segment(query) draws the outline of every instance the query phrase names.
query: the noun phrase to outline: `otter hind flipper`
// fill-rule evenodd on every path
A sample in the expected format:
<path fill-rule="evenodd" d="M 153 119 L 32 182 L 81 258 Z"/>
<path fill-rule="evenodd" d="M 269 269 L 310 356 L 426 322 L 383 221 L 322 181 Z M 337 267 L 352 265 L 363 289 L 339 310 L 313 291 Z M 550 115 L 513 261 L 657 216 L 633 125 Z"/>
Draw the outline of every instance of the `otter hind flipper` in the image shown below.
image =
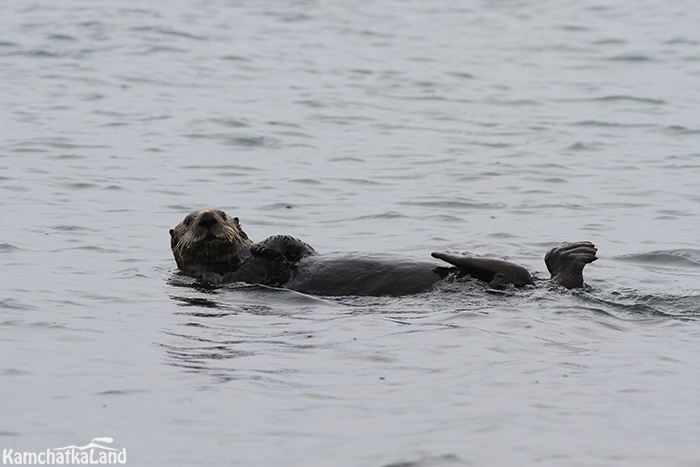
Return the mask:
<path fill-rule="evenodd" d="M 563 243 L 552 249 L 545 256 L 545 263 L 551 275 L 554 282 L 569 289 L 576 288 L 582 288 L 584 284 L 583 274 L 583 270 L 586 265 L 597 260 L 597 249 L 593 243 L 586 241 L 581 242 Z"/>
<path fill-rule="evenodd" d="M 507 261 L 489 258 L 464 255 L 458 255 L 441 252 L 432 252 L 433 257 L 445 261 L 454 266 L 462 273 L 471 276 L 488 283 L 492 288 L 501 288 L 511 284 L 517 287 L 521 287 L 533 283 L 533 280 L 528 271 L 524 268 L 516 264 Z"/>

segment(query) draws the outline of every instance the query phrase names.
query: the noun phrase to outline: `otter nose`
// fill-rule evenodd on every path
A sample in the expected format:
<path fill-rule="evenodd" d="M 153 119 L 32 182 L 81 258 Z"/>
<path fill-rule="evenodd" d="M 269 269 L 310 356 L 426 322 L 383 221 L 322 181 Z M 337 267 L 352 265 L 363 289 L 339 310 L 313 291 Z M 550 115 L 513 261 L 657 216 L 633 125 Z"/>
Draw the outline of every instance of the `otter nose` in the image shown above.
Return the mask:
<path fill-rule="evenodd" d="M 210 229 L 215 225 L 217 224 L 217 220 L 215 216 L 213 214 L 209 213 L 204 213 L 199 219 L 197 223 L 200 226 L 206 229 Z"/>

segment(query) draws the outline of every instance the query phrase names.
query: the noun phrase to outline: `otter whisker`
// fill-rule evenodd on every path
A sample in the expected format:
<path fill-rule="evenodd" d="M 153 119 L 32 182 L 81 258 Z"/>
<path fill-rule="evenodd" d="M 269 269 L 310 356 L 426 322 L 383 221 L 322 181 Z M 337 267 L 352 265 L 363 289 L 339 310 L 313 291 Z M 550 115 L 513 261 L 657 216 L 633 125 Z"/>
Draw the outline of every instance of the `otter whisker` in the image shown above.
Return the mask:
<path fill-rule="evenodd" d="M 183 254 L 184 250 L 191 247 L 192 244 L 196 241 L 192 232 L 185 232 L 179 240 L 174 248 L 178 253 Z"/>

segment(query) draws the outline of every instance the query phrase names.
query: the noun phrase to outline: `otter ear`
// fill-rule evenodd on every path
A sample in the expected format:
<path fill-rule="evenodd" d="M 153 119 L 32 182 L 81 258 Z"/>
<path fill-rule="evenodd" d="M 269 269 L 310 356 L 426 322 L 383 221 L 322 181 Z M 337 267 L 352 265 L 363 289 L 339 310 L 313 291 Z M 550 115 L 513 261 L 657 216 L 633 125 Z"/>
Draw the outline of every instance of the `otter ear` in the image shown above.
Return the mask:
<path fill-rule="evenodd" d="M 174 229 L 170 229 L 169 232 L 170 236 L 173 237 L 174 235 Z"/>

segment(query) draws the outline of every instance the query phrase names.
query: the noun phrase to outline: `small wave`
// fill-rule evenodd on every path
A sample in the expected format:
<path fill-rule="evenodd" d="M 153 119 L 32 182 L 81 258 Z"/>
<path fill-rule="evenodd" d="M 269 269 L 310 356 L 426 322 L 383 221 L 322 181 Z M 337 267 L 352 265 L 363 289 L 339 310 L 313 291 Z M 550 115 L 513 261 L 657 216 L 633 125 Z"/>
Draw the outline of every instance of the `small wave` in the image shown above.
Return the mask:
<path fill-rule="evenodd" d="M 77 183 L 72 183 L 64 184 L 65 187 L 70 189 L 77 190 L 83 190 L 95 188 L 98 186 L 95 184 L 83 182 L 75 182 Z"/>
<path fill-rule="evenodd" d="M 468 462 L 458 456 L 459 455 L 448 453 L 450 454 L 438 455 L 440 456 L 420 455 L 416 460 L 401 460 L 382 465 L 382 467 L 416 467 L 439 466 L 444 467 L 466 465 L 472 464 Z"/>
<path fill-rule="evenodd" d="M 134 27 L 129 30 L 136 32 L 151 32 L 162 35 L 169 36 L 173 36 L 185 38 L 200 41 L 207 40 L 207 38 L 203 36 L 200 36 L 185 32 L 171 29 L 156 27 L 146 26 L 141 27 Z"/>
<path fill-rule="evenodd" d="M 476 78 L 472 74 L 464 72 L 446 72 L 447 75 L 450 76 L 462 79 L 472 79 Z"/>
<path fill-rule="evenodd" d="M 492 99 L 488 102 L 495 105 L 512 106 L 540 106 L 544 104 L 539 101 L 532 99 L 524 99 L 506 100 L 502 100 Z"/>
<path fill-rule="evenodd" d="M 443 214 L 435 214 L 433 215 L 424 216 L 425 219 L 433 220 L 439 223 L 456 224 L 462 224 L 466 222 L 463 218 L 451 215 Z"/>
<path fill-rule="evenodd" d="M 366 179 L 356 178 L 337 178 L 332 180 L 346 184 L 351 184 L 363 186 L 377 186 L 381 184 L 376 181 Z"/>
<path fill-rule="evenodd" d="M 374 73 L 374 71 L 369 69 L 361 69 L 356 68 L 347 70 L 349 73 L 353 73 L 363 75 L 373 75 Z"/>
<path fill-rule="evenodd" d="M 260 207 L 259 209 L 267 211 L 272 211 L 289 209 L 293 209 L 294 205 L 287 203 L 273 203 L 275 204 L 271 204 Z"/>
<path fill-rule="evenodd" d="M 9 243 L 0 243 L 0 253 L 12 253 L 14 252 L 21 251 L 21 248 L 15 246 Z"/>
<path fill-rule="evenodd" d="M 623 45 L 628 43 L 628 41 L 627 40 L 619 39 L 602 39 L 593 42 L 594 45 Z"/>
<path fill-rule="evenodd" d="M 676 319 L 686 321 L 694 321 L 700 319 L 700 295 L 695 294 L 689 295 L 651 294 L 633 290 L 615 290 L 605 293 L 599 297 L 587 296 L 587 300 L 590 300 L 608 305 L 615 309 L 633 314 L 634 319 L 644 318 L 663 319 Z"/>
<path fill-rule="evenodd" d="M 99 392 L 94 395 L 103 396 L 122 396 L 122 395 L 126 396 L 130 395 L 141 394 L 147 392 L 146 390 L 107 390 Z"/>
<path fill-rule="evenodd" d="M 52 149 L 97 149 L 106 148 L 109 146 L 101 145 L 91 145 L 77 144 L 70 142 L 70 139 L 62 137 L 40 137 L 34 139 L 13 144 L 13 146 L 18 148 L 13 150 L 16 152 L 46 152 L 46 150 L 37 148 L 36 147 L 45 146 Z"/>
<path fill-rule="evenodd" d="M 247 127 L 250 125 L 243 120 L 230 117 L 223 118 L 212 118 L 207 121 L 218 124 L 225 127 L 232 128 L 236 128 Z"/>
<path fill-rule="evenodd" d="M 81 231 L 95 231 L 92 229 L 81 226 L 65 224 L 58 224 L 60 225 L 55 225 L 50 227 L 50 229 L 60 231 L 66 231 L 70 232 Z"/>
<path fill-rule="evenodd" d="M 88 158 L 87 156 L 75 154 L 62 154 L 58 155 L 54 155 L 46 156 L 45 159 L 52 160 L 63 160 L 61 161 L 70 160 L 83 160 Z"/>
<path fill-rule="evenodd" d="M 320 181 L 315 179 L 291 179 L 290 182 L 292 183 L 306 185 L 323 185 L 323 182 Z"/>
<path fill-rule="evenodd" d="M 345 156 L 341 156 L 343 157 L 338 157 L 329 159 L 329 162 L 343 162 L 362 163 L 367 162 L 363 159 L 357 157 Z"/>
<path fill-rule="evenodd" d="M 41 49 L 33 50 L 19 51 L 8 54 L 8 55 L 19 56 L 31 57 L 38 58 L 56 58 L 60 57 L 60 54 Z"/>
<path fill-rule="evenodd" d="M 612 95 L 591 99 L 589 100 L 596 102 L 614 102 L 627 101 L 632 102 L 652 104 L 659 105 L 666 105 L 667 103 L 664 99 L 645 98 L 632 96 L 620 95 Z"/>
<path fill-rule="evenodd" d="M 665 44 L 672 45 L 680 44 L 695 45 L 699 45 L 700 41 L 681 37 L 671 39 L 664 42 Z"/>
<path fill-rule="evenodd" d="M 399 213 L 394 211 L 388 211 L 388 212 L 377 214 L 367 215 L 354 218 L 353 221 L 357 221 L 377 219 L 393 219 L 408 218 L 408 216 Z"/>
<path fill-rule="evenodd" d="M 654 59 L 648 56 L 644 55 L 623 55 L 625 54 L 604 59 L 608 61 L 621 62 L 633 62 L 631 63 L 640 62 L 647 62 L 654 61 Z"/>
<path fill-rule="evenodd" d="M 627 255 L 617 257 L 617 259 L 629 262 L 650 264 L 680 267 L 700 267 L 700 251 L 687 249 L 680 249 L 676 250 L 661 250 L 644 253 Z"/>
<path fill-rule="evenodd" d="M 228 311 L 218 313 L 216 312 L 207 312 L 205 317 L 221 317 L 230 315 L 236 313 L 232 310 L 228 309 L 231 308 L 215 300 L 201 297 L 189 297 L 172 295 L 170 297 L 173 301 L 177 302 L 178 306 L 185 307 L 193 307 L 209 309 L 214 309 L 230 310 Z"/>
<path fill-rule="evenodd" d="M 515 146 L 512 144 L 499 142 L 495 143 L 488 142 L 482 141 L 469 141 L 464 144 L 466 144 L 475 146 L 479 146 L 491 148 L 507 148 Z"/>
<path fill-rule="evenodd" d="M 23 322 L 22 325 L 27 325 L 32 328 L 39 329 L 49 329 L 54 330 L 52 329 L 69 330 L 76 330 L 76 328 L 71 328 L 68 326 L 63 324 L 59 324 L 54 322 L 42 321 L 37 321 L 33 322 Z M 60 302 L 58 303 L 72 304 L 74 303 L 66 301 L 64 302 Z"/>
<path fill-rule="evenodd" d="M 700 319 L 700 295 L 686 295 L 684 296 L 660 297 L 654 297 L 652 304 L 656 306 L 662 306 L 678 314 L 678 318 L 692 319 L 690 318 Z"/>
<path fill-rule="evenodd" d="M 567 184 L 571 182 L 567 179 L 559 177 L 546 177 L 538 180 L 542 182 L 542 183 L 551 184 Z"/>
<path fill-rule="evenodd" d="M 205 293 L 209 294 L 214 293 L 217 287 L 208 283 L 203 281 L 199 281 L 196 279 L 178 272 L 171 275 L 167 281 L 168 285 L 175 287 L 186 288 L 195 290 L 201 293 Z M 173 296 L 173 299 L 177 300 L 177 297 Z"/>
<path fill-rule="evenodd" d="M 184 169 L 189 170 L 227 170 L 247 172 L 259 172 L 260 169 L 253 167 L 242 166 L 238 165 L 227 164 L 223 165 L 192 165 L 183 167 Z"/>
<path fill-rule="evenodd" d="M 280 140 L 266 136 L 236 136 L 217 134 L 186 134 L 185 137 L 195 139 L 208 139 L 217 140 L 226 145 L 247 148 L 267 147 L 270 148 L 280 146 Z"/>
<path fill-rule="evenodd" d="M 594 143 L 584 143 L 578 142 L 571 145 L 566 148 L 567 150 L 578 151 L 594 151 L 599 149 L 599 145 Z"/>
<path fill-rule="evenodd" d="M 655 125 L 647 124 L 633 124 L 626 123 L 610 122 L 591 120 L 584 120 L 586 121 L 575 122 L 570 125 L 576 126 L 591 127 L 614 128 L 637 128 L 652 127 Z"/>
<path fill-rule="evenodd" d="M 66 249 L 68 251 L 74 250 L 87 251 L 109 254 L 117 254 L 122 252 L 116 249 L 110 249 L 102 247 L 91 245 L 87 245 L 85 246 L 74 247 Z M 64 251 L 62 250 L 56 250 L 59 251 Z"/>
<path fill-rule="evenodd" d="M 329 106 L 325 103 L 317 100 L 307 99 L 303 99 L 305 100 L 298 100 L 293 103 L 297 104 L 304 105 L 311 108 L 324 108 Z"/>
<path fill-rule="evenodd" d="M 591 29 L 590 27 L 573 24 L 568 24 L 570 25 L 562 25 L 558 27 L 558 29 L 566 31 L 581 32 L 586 31 L 590 31 Z"/>
<path fill-rule="evenodd" d="M 224 56 L 220 57 L 220 59 L 230 61 L 237 61 L 248 62 L 252 61 L 249 58 L 241 56 L 233 55 L 226 55 L 228 56 Z"/>
<path fill-rule="evenodd" d="M 238 350 L 237 346 L 247 343 L 242 340 L 235 342 L 218 342 L 183 334 L 173 333 L 167 333 L 171 336 L 197 342 L 200 345 L 194 346 L 175 346 L 160 344 L 170 358 L 174 366 L 186 368 L 191 371 L 201 371 L 210 372 L 209 364 L 211 360 L 217 361 L 254 355 L 255 352 Z M 219 379 L 226 380 L 234 379 L 233 375 L 219 375 Z M 219 368 L 218 371 L 223 370 Z"/>
<path fill-rule="evenodd" d="M 425 207 L 430 208 L 434 207 L 445 208 L 472 209 L 476 209 L 499 210 L 505 208 L 505 204 L 487 203 L 480 203 L 471 201 L 453 200 L 451 201 L 406 201 L 400 202 L 397 204 L 412 206 Z"/>
<path fill-rule="evenodd" d="M 182 53 L 187 52 L 185 49 L 168 46 L 152 46 L 137 55 L 148 55 L 164 53 Z"/>
<path fill-rule="evenodd" d="M 377 93 L 379 96 L 391 99 L 396 99 L 408 101 L 412 101 L 419 102 L 423 101 L 430 102 L 432 101 L 437 102 L 448 102 L 464 104 L 473 104 L 475 101 L 467 99 L 462 99 L 433 94 L 419 95 L 403 95 L 384 93 Z"/>
<path fill-rule="evenodd" d="M 696 129 L 690 129 L 686 127 L 679 125 L 671 125 L 664 128 L 664 131 L 671 133 L 675 135 L 693 135 L 700 134 L 700 130 Z"/>
<path fill-rule="evenodd" d="M 234 146 L 249 147 L 273 147 L 279 145 L 279 140 L 273 138 L 260 136 L 258 137 L 228 137 L 224 138 L 225 144 Z"/>
<path fill-rule="evenodd" d="M 47 37 L 48 40 L 61 41 L 68 41 L 73 42 L 78 40 L 73 36 L 62 34 L 52 34 Z"/>
<path fill-rule="evenodd" d="M 27 310 L 31 308 L 30 306 L 26 305 L 15 299 L 9 298 L 4 299 L 0 299 L 0 309 L 21 310 Z M 10 323 L 8 322 L 2 324 L 4 325 Z"/>
<path fill-rule="evenodd" d="M 43 153 L 48 152 L 47 150 L 43 149 L 31 148 L 19 147 L 15 149 L 12 149 L 13 152 L 18 153 Z"/>

